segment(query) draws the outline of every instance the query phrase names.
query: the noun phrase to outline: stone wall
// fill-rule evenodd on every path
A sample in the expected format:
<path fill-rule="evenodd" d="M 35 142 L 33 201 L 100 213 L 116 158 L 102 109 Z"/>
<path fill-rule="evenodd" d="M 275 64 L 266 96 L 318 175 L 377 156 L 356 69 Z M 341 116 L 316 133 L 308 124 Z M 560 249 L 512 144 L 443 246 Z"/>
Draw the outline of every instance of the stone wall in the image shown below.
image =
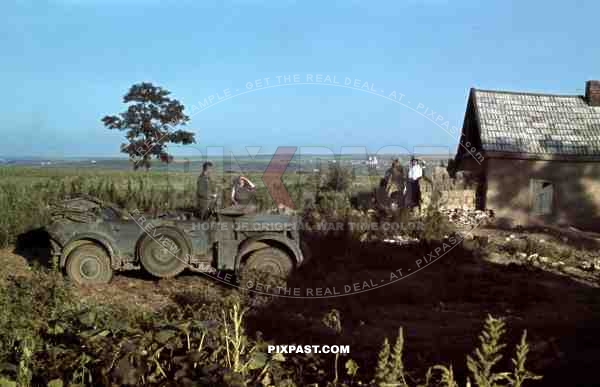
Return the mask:
<path fill-rule="evenodd" d="M 434 189 L 440 194 L 440 198 L 438 204 L 441 209 L 449 209 L 458 208 L 468 210 L 475 210 L 475 187 L 460 177 L 454 179 L 449 176 L 445 168 L 435 167 L 428 176 L 434 184 L 422 179 L 421 189 L 422 191 L 423 207 L 428 206 L 430 202 L 432 193 Z"/>

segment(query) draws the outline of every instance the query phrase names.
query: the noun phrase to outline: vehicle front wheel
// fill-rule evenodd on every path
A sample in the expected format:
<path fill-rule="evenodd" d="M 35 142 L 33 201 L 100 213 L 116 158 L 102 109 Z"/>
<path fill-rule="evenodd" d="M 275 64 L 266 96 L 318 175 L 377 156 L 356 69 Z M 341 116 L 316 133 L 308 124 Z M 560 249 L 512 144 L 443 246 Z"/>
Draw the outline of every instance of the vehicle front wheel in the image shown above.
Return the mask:
<path fill-rule="evenodd" d="M 112 278 L 113 272 L 111 266 L 110 258 L 106 252 L 102 247 L 92 244 L 86 244 L 77 248 L 69 254 L 66 264 L 66 272 L 68 277 L 74 282 L 79 285 L 92 285 L 105 284 L 109 283 Z"/>
<path fill-rule="evenodd" d="M 286 252 L 274 247 L 266 247 L 252 253 L 243 264 L 240 270 L 240 275 L 243 281 L 250 281 L 257 276 L 262 279 L 271 278 L 278 280 L 285 280 L 293 270 L 293 261 Z"/>

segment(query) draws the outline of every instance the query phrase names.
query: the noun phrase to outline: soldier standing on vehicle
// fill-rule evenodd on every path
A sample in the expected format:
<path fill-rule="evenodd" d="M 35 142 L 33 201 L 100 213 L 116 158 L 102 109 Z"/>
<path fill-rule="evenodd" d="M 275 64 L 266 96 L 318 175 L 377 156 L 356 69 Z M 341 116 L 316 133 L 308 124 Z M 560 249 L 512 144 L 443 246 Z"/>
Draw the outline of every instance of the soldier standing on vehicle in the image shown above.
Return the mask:
<path fill-rule="evenodd" d="M 239 176 L 235 181 L 232 188 L 232 192 L 231 197 L 232 205 L 237 207 L 242 208 L 247 212 L 253 212 L 256 207 L 255 199 L 256 186 L 249 179 L 244 176 Z"/>
<path fill-rule="evenodd" d="M 207 219 L 215 209 L 217 196 L 217 188 L 212 175 L 213 166 L 212 162 L 208 161 L 202 165 L 202 172 L 198 178 L 197 185 L 197 208 L 198 216 L 202 219 Z"/>

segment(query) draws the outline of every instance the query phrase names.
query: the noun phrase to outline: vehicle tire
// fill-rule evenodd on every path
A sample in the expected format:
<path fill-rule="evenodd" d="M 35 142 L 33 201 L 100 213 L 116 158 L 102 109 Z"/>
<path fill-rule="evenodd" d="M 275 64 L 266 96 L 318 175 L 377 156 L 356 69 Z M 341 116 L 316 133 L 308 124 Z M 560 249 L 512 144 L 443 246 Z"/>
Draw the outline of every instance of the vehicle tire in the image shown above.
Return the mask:
<path fill-rule="evenodd" d="M 78 247 L 69 254 L 65 267 L 67 275 L 72 281 L 78 285 L 92 285 L 105 284 L 109 283 L 112 278 L 113 273 L 110 258 L 103 248 L 95 244 L 90 243 Z"/>
<path fill-rule="evenodd" d="M 187 260 L 190 253 L 185 240 L 177 231 L 167 228 L 160 228 L 156 230 L 157 239 L 146 235 L 140 244 L 140 260 L 142 265 L 146 271 L 156 277 L 163 278 L 168 278 L 173 277 L 181 273 L 187 266 Z"/>
<path fill-rule="evenodd" d="M 293 262 L 287 253 L 280 249 L 273 247 L 266 247 L 252 253 L 244 263 L 240 270 L 241 277 L 245 279 L 251 277 L 253 272 L 278 278 L 287 278 L 293 269 Z"/>

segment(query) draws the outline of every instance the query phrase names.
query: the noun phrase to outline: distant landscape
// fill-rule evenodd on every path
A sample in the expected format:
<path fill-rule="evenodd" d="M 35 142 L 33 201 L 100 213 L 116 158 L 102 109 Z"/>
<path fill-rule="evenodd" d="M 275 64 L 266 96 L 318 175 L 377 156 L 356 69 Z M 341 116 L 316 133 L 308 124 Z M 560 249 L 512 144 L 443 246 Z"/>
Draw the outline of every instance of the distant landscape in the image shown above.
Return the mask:
<path fill-rule="evenodd" d="M 199 172 L 204 161 L 209 160 L 215 164 L 219 170 L 228 169 L 234 170 L 238 169 L 247 173 L 254 173 L 263 172 L 272 159 L 274 155 L 259 154 L 254 157 L 236 155 L 223 157 L 187 157 L 175 155 L 174 161 L 169 164 L 157 163 L 153 166 L 153 170 L 165 171 L 169 170 L 183 172 L 188 163 L 188 172 Z M 0 165 L 9 166 L 41 167 L 50 168 L 95 168 L 101 170 L 132 170 L 132 162 L 126 157 L 53 158 L 31 157 L 0 157 Z M 318 168 L 321 162 L 328 163 L 334 160 L 342 165 L 351 166 L 362 172 L 366 171 L 367 167 L 359 168 L 366 165 L 367 157 L 363 154 L 346 154 L 333 156 L 329 155 L 304 154 L 294 156 L 288 167 L 289 171 L 295 171 L 312 172 L 314 168 Z M 415 156 L 427 162 L 432 166 L 446 165 L 449 155 L 439 154 L 416 154 Z M 408 155 L 381 154 L 377 156 L 379 162 L 377 167 L 383 170 L 390 165 L 392 158 L 399 158 L 405 165 L 411 157 Z"/>

